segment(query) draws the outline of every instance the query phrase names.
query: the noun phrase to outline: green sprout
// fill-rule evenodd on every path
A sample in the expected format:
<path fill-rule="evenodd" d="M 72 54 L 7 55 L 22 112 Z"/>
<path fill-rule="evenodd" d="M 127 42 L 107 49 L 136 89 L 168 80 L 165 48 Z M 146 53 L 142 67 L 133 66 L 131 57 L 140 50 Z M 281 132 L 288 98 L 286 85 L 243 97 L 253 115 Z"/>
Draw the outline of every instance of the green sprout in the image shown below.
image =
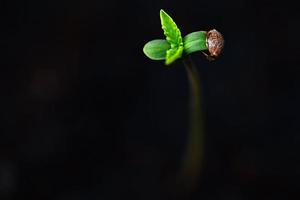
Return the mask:
<path fill-rule="evenodd" d="M 208 50 L 206 43 L 206 31 L 199 31 L 191 33 L 182 38 L 180 29 L 178 28 L 176 24 L 170 16 L 164 11 L 160 9 L 160 16 L 162 28 L 167 39 L 156 39 L 149 42 L 145 44 L 143 50 L 146 56 L 153 60 L 165 60 L 165 64 L 168 65 L 172 64 L 176 60 L 182 57 L 183 54 L 188 55 L 194 52 Z"/>
<path fill-rule="evenodd" d="M 182 38 L 180 29 L 177 26 L 171 17 L 164 11 L 160 9 L 160 17 L 162 28 L 167 39 L 155 39 L 145 44 L 143 51 L 147 57 L 153 60 L 165 60 L 165 65 L 169 66 L 177 60 L 181 58 L 186 69 L 190 87 L 190 125 L 189 134 L 185 151 L 182 162 L 181 170 L 179 171 L 177 183 L 180 188 L 184 190 L 185 193 L 188 193 L 195 188 L 197 181 L 201 173 L 201 169 L 203 168 L 204 146 L 204 117 L 202 109 L 202 103 L 200 81 L 196 68 L 191 59 L 190 54 L 201 51 L 209 60 L 214 60 L 220 54 L 224 44 L 224 41 L 222 35 L 214 29 L 207 32 L 205 31 L 197 31 L 189 34 Z M 209 53 L 209 55 L 205 53 L 205 51 Z"/>

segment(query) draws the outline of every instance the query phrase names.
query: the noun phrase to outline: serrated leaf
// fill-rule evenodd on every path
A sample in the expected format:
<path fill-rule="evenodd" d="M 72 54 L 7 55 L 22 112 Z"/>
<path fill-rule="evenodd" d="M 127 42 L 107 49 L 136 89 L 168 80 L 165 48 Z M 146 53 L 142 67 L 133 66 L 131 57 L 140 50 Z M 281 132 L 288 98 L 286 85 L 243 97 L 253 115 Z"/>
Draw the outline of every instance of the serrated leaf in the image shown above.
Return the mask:
<path fill-rule="evenodd" d="M 161 9 L 160 12 L 160 16 L 162 28 L 166 37 L 166 40 L 171 44 L 171 48 L 178 47 L 183 45 L 181 33 L 175 22 L 173 20 L 165 11 Z"/>
<path fill-rule="evenodd" d="M 179 46 L 178 48 L 172 48 L 167 51 L 166 55 L 166 59 L 165 64 L 168 65 L 172 64 L 174 61 L 181 57 L 183 50 L 183 46 Z"/>
<path fill-rule="evenodd" d="M 187 55 L 197 51 L 200 51 L 207 50 L 206 41 L 206 31 L 196 31 L 198 32 L 193 32 L 185 36 L 183 40 L 184 49 L 184 53 Z"/>
<path fill-rule="evenodd" d="M 148 57 L 153 60 L 164 60 L 166 57 L 167 52 L 170 48 L 170 44 L 166 40 L 160 39 L 155 39 L 157 40 L 148 41 L 150 42 L 146 43 L 143 49 L 144 54 Z"/>

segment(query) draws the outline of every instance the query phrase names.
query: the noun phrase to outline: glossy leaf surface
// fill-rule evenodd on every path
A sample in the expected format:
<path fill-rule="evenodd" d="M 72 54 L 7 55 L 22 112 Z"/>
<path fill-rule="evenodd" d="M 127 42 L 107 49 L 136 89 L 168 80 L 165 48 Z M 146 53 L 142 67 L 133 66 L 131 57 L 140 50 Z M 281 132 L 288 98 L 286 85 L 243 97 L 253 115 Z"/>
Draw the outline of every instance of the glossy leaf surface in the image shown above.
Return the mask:
<path fill-rule="evenodd" d="M 166 40 L 160 39 L 156 39 L 151 41 L 150 41 L 147 43 L 145 45 L 143 49 L 144 54 L 149 58 L 153 60 L 165 60 L 166 58 L 167 52 L 170 48 L 170 44 Z"/>
<path fill-rule="evenodd" d="M 188 55 L 194 52 L 200 51 L 207 50 L 206 41 L 206 31 L 196 31 L 198 32 L 193 32 L 185 36 L 183 40 L 184 48 L 184 52 L 187 56 Z"/>

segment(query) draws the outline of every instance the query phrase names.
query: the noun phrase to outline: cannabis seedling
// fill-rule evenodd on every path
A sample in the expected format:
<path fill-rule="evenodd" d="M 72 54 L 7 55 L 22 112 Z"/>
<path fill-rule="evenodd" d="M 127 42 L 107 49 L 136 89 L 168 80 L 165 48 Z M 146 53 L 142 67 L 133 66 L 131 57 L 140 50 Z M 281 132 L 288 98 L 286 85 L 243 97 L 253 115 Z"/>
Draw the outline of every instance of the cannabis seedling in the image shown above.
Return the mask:
<path fill-rule="evenodd" d="M 145 44 L 143 51 L 147 57 L 153 60 L 165 60 L 165 64 L 169 66 L 177 60 L 182 58 L 188 76 L 190 87 L 191 100 L 190 104 L 191 108 L 190 117 L 190 130 L 187 147 L 182 165 L 182 169 L 179 175 L 180 181 L 182 181 L 186 189 L 192 189 L 199 175 L 203 160 L 203 151 L 204 129 L 203 116 L 201 108 L 201 96 L 199 76 L 195 67 L 189 55 L 195 52 L 202 52 L 209 60 L 213 60 L 218 57 L 221 52 L 224 45 L 224 41 L 222 36 L 218 31 L 214 29 L 207 32 L 205 31 L 197 31 L 189 34 L 182 38 L 180 29 L 177 26 L 171 17 L 164 11 L 160 9 L 160 17 L 162 28 L 167 39 L 155 39 Z"/>
<path fill-rule="evenodd" d="M 146 56 L 153 60 L 165 60 L 165 64 L 168 65 L 172 64 L 174 61 L 184 56 L 185 57 L 190 54 L 195 52 L 200 51 L 205 54 L 208 58 L 210 60 L 214 59 L 219 56 L 224 45 L 224 41 L 222 35 L 218 31 L 214 29 L 207 32 L 205 31 L 199 31 L 193 32 L 189 34 L 182 38 L 180 29 L 178 28 L 176 24 L 170 16 L 164 11 L 160 9 L 160 16 L 162 28 L 167 39 L 156 39 L 149 42 L 145 44 L 143 50 Z M 209 55 L 204 52 L 209 51 Z"/>

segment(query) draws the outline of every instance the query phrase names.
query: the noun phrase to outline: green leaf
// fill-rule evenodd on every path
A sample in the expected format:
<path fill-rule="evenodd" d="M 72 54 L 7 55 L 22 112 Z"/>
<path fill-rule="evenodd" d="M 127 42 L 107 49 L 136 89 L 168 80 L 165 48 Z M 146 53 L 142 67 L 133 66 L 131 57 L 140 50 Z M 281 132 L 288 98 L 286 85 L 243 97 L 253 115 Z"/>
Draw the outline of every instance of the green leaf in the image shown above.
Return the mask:
<path fill-rule="evenodd" d="M 183 45 L 181 33 L 175 22 L 173 20 L 165 11 L 161 9 L 160 12 L 160 16 L 162 28 L 166 37 L 167 41 L 171 44 L 171 48 L 178 47 Z"/>
<path fill-rule="evenodd" d="M 193 32 L 185 36 L 183 40 L 184 48 L 184 53 L 187 55 L 197 51 L 200 51 L 207 50 L 206 41 L 206 31 L 196 31 L 198 32 Z"/>
<path fill-rule="evenodd" d="M 168 65 L 172 64 L 175 60 L 181 57 L 183 52 L 183 43 L 181 33 L 175 22 L 173 20 L 165 11 L 161 9 L 160 12 L 160 16 L 162 28 L 166 37 L 166 40 L 170 43 L 171 47 L 168 51 L 167 51 L 165 60 L 166 58 L 165 64 Z"/>
<path fill-rule="evenodd" d="M 175 60 L 181 57 L 183 50 L 183 46 L 179 46 L 178 48 L 172 48 L 167 51 L 165 64 L 168 65 L 172 64 Z"/>
<path fill-rule="evenodd" d="M 144 54 L 148 57 L 153 60 L 162 60 L 166 59 L 167 52 L 170 48 L 170 44 L 166 40 L 160 39 L 155 39 L 157 40 L 148 41 L 150 42 L 146 43 L 143 49 Z"/>

